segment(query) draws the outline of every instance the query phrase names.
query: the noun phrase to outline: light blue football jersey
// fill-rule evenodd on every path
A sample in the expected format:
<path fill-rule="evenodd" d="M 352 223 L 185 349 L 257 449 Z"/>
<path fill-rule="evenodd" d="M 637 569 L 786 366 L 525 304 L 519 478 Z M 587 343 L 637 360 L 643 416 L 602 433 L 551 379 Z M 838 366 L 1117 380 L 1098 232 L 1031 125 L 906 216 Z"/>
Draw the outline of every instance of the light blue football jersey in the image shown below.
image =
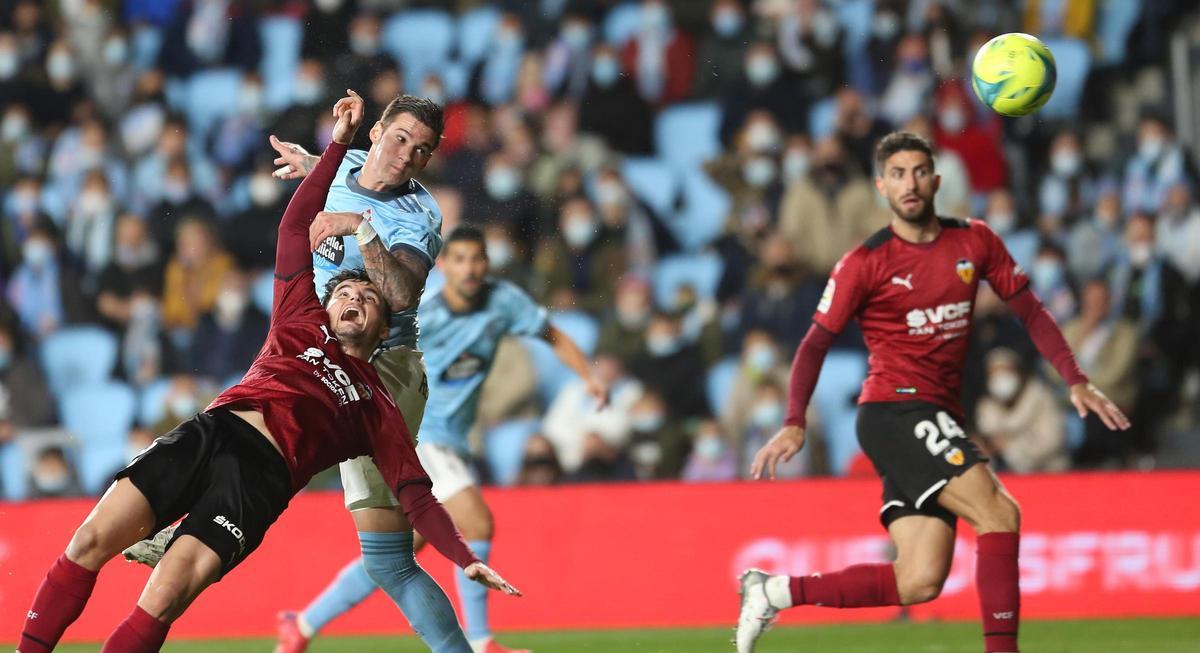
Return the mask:
<path fill-rule="evenodd" d="M 405 193 L 384 193 L 363 188 L 356 182 L 368 152 L 350 149 L 346 154 L 328 194 L 324 210 L 343 212 L 361 212 L 369 208 L 372 212 L 372 226 L 390 252 L 404 247 L 415 252 L 432 268 L 444 242 L 441 235 L 442 214 L 436 202 L 428 191 L 414 179 Z M 356 239 L 353 235 L 327 238 L 313 254 L 316 292 L 323 297 L 326 283 L 341 270 L 365 266 Z M 416 348 L 418 335 L 418 309 L 414 308 L 392 314 L 392 330 L 385 344 L 389 347 L 403 345 Z"/>
<path fill-rule="evenodd" d="M 467 433 L 474 421 L 483 382 L 493 362 L 500 340 L 506 335 L 540 336 L 547 327 L 548 311 L 517 286 L 505 280 L 489 280 L 482 291 L 485 295 L 479 308 L 471 312 L 455 313 L 450 309 L 441 293 L 429 295 L 421 304 L 422 346 L 428 376 L 429 396 L 420 430 L 420 442 L 438 444 L 468 454 Z"/>

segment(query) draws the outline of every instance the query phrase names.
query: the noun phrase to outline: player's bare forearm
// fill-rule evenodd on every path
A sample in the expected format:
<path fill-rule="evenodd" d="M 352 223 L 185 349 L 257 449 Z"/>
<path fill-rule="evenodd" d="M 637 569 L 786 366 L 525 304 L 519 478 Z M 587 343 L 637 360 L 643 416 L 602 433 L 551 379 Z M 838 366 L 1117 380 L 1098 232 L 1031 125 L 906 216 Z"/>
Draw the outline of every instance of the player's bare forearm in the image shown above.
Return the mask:
<path fill-rule="evenodd" d="M 606 384 L 591 373 L 591 361 L 587 356 L 568 335 L 551 325 L 547 325 L 543 338 L 550 344 L 557 357 L 583 380 L 587 388 L 588 393 L 598 402 L 598 408 L 603 408 L 607 406 L 609 397 L 609 389 Z"/>
<path fill-rule="evenodd" d="M 423 261 L 413 252 L 403 249 L 392 252 L 385 247 L 378 237 L 360 247 L 366 270 L 372 281 L 383 295 L 392 311 L 397 312 L 413 308 L 419 300 L 428 274 L 428 269 Z"/>

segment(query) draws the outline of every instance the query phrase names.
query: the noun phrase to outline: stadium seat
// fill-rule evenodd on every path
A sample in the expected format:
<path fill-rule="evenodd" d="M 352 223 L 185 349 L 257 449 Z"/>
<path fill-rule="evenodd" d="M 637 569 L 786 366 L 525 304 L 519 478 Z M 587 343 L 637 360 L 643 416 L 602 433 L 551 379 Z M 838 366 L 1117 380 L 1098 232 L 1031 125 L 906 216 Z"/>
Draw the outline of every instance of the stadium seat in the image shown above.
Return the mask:
<path fill-rule="evenodd" d="M 837 108 L 835 98 L 826 98 L 814 104 L 809 111 L 808 123 L 810 136 L 814 142 L 833 134 L 835 126 Z"/>
<path fill-rule="evenodd" d="M 655 267 L 652 281 L 655 301 L 659 306 L 671 307 L 679 288 L 689 284 L 694 290 L 698 298 L 710 299 L 715 297 L 716 290 L 723 271 L 723 264 L 719 256 L 711 251 L 702 253 L 674 255 L 662 258 Z"/>
<path fill-rule="evenodd" d="M 558 394 L 562 387 L 574 377 L 574 372 L 559 359 L 551 347 L 544 339 L 537 337 L 522 337 L 519 341 L 524 345 L 537 372 L 538 394 L 543 405 L 549 405 Z M 590 355 L 595 351 L 599 330 L 598 325 L 592 317 L 580 312 L 551 313 L 551 323 L 571 337 L 586 354 Z"/>
<path fill-rule="evenodd" d="M 632 2 L 625 2 L 610 9 L 604 19 L 602 30 L 604 40 L 609 44 L 619 47 L 631 38 L 636 32 L 640 24 L 640 7 L 638 3 Z"/>
<path fill-rule="evenodd" d="M 164 418 L 166 414 L 165 400 L 170 388 L 170 381 L 166 378 L 159 378 L 141 388 L 138 392 L 137 422 L 140 426 L 151 427 Z"/>
<path fill-rule="evenodd" d="M 706 161 L 718 156 L 722 150 L 719 138 L 721 115 L 720 105 L 715 102 L 696 102 L 671 106 L 659 113 L 655 125 L 655 135 L 656 151 L 660 159 L 680 171 L 699 167 Z"/>
<path fill-rule="evenodd" d="M 1140 17 L 1143 3 L 1126 0 L 1102 0 L 1098 11 L 1096 29 L 1096 42 L 1099 47 L 1099 65 L 1118 65 L 1125 60 L 1127 42 L 1130 33 Z"/>
<path fill-rule="evenodd" d="M 867 372 L 867 359 L 864 353 L 856 351 L 835 351 L 828 354 L 823 364 L 819 380 L 813 394 L 813 404 L 818 412 L 825 439 L 829 468 L 833 475 L 844 475 L 854 455 L 859 449 L 855 427 L 857 416 L 855 401 Z"/>
<path fill-rule="evenodd" d="M 682 195 L 685 203 L 675 220 L 667 222 L 672 228 L 673 233 L 684 249 L 695 251 L 704 247 L 720 236 L 724 229 L 729 214 L 730 198 L 727 192 L 715 183 L 705 171 L 700 169 L 689 169 L 682 174 Z"/>
<path fill-rule="evenodd" d="M 865 48 L 872 34 L 872 23 L 875 7 L 875 0 L 843 0 L 835 6 L 836 16 L 845 33 L 844 52 L 848 55 Z"/>
<path fill-rule="evenodd" d="M 484 56 L 488 46 L 491 42 L 493 33 L 500 18 L 500 12 L 493 7 L 484 5 L 468 11 L 462 14 L 458 21 L 457 35 L 458 39 L 458 57 L 469 66 L 479 62 Z"/>
<path fill-rule="evenodd" d="M 261 273 L 253 280 L 251 287 L 251 296 L 254 306 L 265 315 L 272 315 L 273 291 L 274 275 L 273 271 L 269 270 Z"/>
<path fill-rule="evenodd" d="M 550 319 L 551 324 L 571 338 L 584 353 L 590 356 L 594 354 L 597 344 L 599 332 L 599 325 L 596 319 L 583 311 L 556 311 L 551 314 Z"/>
<path fill-rule="evenodd" d="M 210 130 L 219 120 L 235 113 L 242 83 L 243 76 L 240 70 L 229 68 L 199 70 L 188 80 L 184 102 L 184 110 L 190 130 L 197 139 L 204 139 Z"/>
<path fill-rule="evenodd" d="M 523 460 L 525 445 L 530 436 L 540 431 L 541 420 L 537 418 L 526 418 L 501 423 L 487 430 L 484 436 L 484 451 L 485 461 L 493 483 L 503 486 L 511 485 L 515 482 Z"/>
<path fill-rule="evenodd" d="M 670 166 L 660 159 L 652 157 L 630 157 L 625 159 L 621 165 L 622 174 L 633 193 L 662 216 L 667 217 L 673 215 L 675 202 L 679 191 L 679 179 Z"/>
<path fill-rule="evenodd" d="M 230 374 L 221 380 L 221 391 L 226 390 L 241 382 L 246 373 L 244 370 Z"/>
<path fill-rule="evenodd" d="M 1091 66 L 1091 53 L 1086 43 L 1078 39 L 1062 38 L 1046 39 L 1045 44 L 1053 53 L 1057 69 L 1056 87 L 1049 101 L 1039 111 L 1039 117 L 1046 119 L 1059 119 L 1068 120 L 1077 117 L 1080 101 Z"/>
<path fill-rule="evenodd" d="M 437 69 L 440 64 L 448 59 L 454 44 L 455 28 L 454 18 L 444 11 L 428 9 L 397 12 L 383 23 L 381 34 L 383 48 L 399 62 L 409 83 L 419 83 L 428 71 Z"/>
<path fill-rule="evenodd" d="M 259 66 L 259 70 L 263 83 L 263 94 L 264 106 L 273 111 L 278 111 L 291 105 L 293 82 L 298 66 L 303 38 L 303 26 L 298 18 L 282 14 L 273 14 L 261 18 L 259 29 L 263 50 Z"/>
<path fill-rule="evenodd" d="M 719 361 L 709 368 L 706 377 L 706 393 L 709 404 L 720 418 L 724 418 L 728 413 L 732 390 L 740 364 L 738 356 L 731 356 Z"/>
<path fill-rule="evenodd" d="M 30 464 L 20 445 L 15 442 L 0 443 L 0 499 L 15 501 L 23 499 L 27 493 L 27 480 Z"/>
<path fill-rule="evenodd" d="M 461 100 L 469 93 L 470 78 L 472 73 L 471 65 L 462 61 L 448 61 L 440 68 L 439 73 L 442 80 L 447 101 Z M 412 80 L 418 82 L 423 82 L 423 80 Z"/>
<path fill-rule="evenodd" d="M 101 492 L 111 480 L 110 475 L 125 463 L 127 436 L 134 422 L 137 402 L 134 391 L 122 382 L 108 382 L 70 390 L 61 397 L 61 413 L 63 426 L 78 439 L 79 445 L 78 465 L 81 483 L 86 491 L 93 494 Z"/>
<path fill-rule="evenodd" d="M 102 327 L 89 325 L 63 328 L 46 338 L 41 347 L 41 361 L 51 391 L 57 396 L 72 388 L 100 383 L 108 379 L 112 373 L 117 360 L 118 344 L 116 337 Z"/>

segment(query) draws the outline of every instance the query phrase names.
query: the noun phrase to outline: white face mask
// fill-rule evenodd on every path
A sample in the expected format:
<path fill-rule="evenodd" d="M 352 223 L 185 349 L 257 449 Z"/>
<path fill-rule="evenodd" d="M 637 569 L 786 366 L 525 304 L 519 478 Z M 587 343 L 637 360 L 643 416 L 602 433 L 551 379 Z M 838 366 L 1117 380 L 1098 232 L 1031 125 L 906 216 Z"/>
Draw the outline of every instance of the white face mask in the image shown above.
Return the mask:
<path fill-rule="evenodd" d="M 752 411 L 750 419 L 753 424 L 761 428 L 777 428 L 782 424 L 784 417 L 784 409 L 782 403 L 777 401 L 771 401 L 757 404 Z"/>
<path fill-rule="evenodd" d="M 1139 242 L 1129 245 L 1128 249 L 1130 262 L 1136 267 L 1143 267 L 1153 258 L 1153 244 L 1146 242 Z"/>
<path fill-rule="evenodd" d="M 711 436 L 706 436 L 698 439 L 695 444 L 695 451 L 698 458 L 710 462 L 714 462 L 720 458 L 724 449 L 723 444 L 719 437 Z"/>
<path fill-rule="evenodd" d="M 172 415 L 177 418 L 189 417 L 196 412 L 197 402 L 194 396 L 186 394 L 172 396 L 168 402 L 168 407 Z"/>
<path fill-rule="evenodd" d="M 257 206 L 262 207 L 272 205 L 280 196 L 281 190 L 277 182 L 268 174 L 255 174 L 250 179 L 248 185 L 248 192 L 252 202 Z"/>
<path fill-rule="evenodd" d="M 939 111 L 938 115 L 941 125 L 947 132 L 955 134 L 960 133 L 964 130 L 967 121 L 967 117 L 964 111 L 958 107 L 950 107 Z"/>
<path fill-rule="evenodd" d="M 561 33 L 563 41 L 570 49 L 580 51 L 586 49 L 590 41 L 591 36 L 589 27 L 585 24 L 576 22 L 566 25 L 563 29 Z"/>
<path fill-rule="evenodd" d="M 760 152 L 772 152 L 777 150 L 781 143 L 782 137 L 778 129 L 773 125 L 767 122 L 759 121 L 749 127 L 746 132 L 746 143 L 753 151 Z"/>
<path fill-rule="evenodd" d="M 75 73 L 75 65 L 71 55 L 61 51 L 58 51 L 48 57 L 46 67 L 47 73 L 50 78 L 56 80 L 68 80 L 73 78 Z"/>
<path fill-rule="evenodd" d="M 784 155 L 782 166 L 785 178 L 789 181 L 794 181 L 802 178 L 807 174 L 811 167 L 811 160 L 807 152 L 800 150 L 793 150 Z"/>
<path fill-rule="evenodd" d="M 0 140 L 7 143 L 13 143 L 23 138 L 28 134 L 30 125 L 28 119 L 23 114 L 17 113 L 10 113 L 4 117 L 3 121 L 0 125 Z"/>
<path fill-rule="evenodd" d="M 1082 165 L 1082 160 L 1078 151 L 1073 150 L 1061 150 L 1052 155 L 1051 160 L 1051 168 L 1054 174 L 1064 177 L 1073 177 L 1078 173 Z"/>
<path fill-rule="evenodd" d="M 1165 147 L 1165 142 L 1161 137 L 1155 136 L 1143 138 L 1139 144 L 1138 151 L 1138 155 L 1143 161 L 1150 162 L 1156 161 L 1161 155 Z"/>
<path fill-rule="evenodd" d="M 995 372 L 988 377 L 987 386 L 989 394 L 1003 402 L 1007 402 L 1013 399 L 1020 387 L 1020 378 L 1017 374 L 1010 372 Z"/>
<path fill-rule="evenodd" d="M 747 364 L 755 371 L 761 374 L 768 371 L 776 365 L 777 361 L 777 356 L 774 348 L 768 345 L 756 345 L 754 348 L 747 352 L 746 359 Z"/>
<path fill-rule="evenodd" d="M 316 103 L 320 98 L 323 91 L 323 85 L 320 80 L 307 77 L 301 77 L 296 80 L 293 89 L 293 99 L 299 104 L 307 106 Z"/>
<path fill-rule="evenodd" d="M 39 238 L 35 239 L 27 239 L 22 248 L 22 257 L 24 262 L 31 267 L 39 269 L 45 266 L 54 256 L 54 251 L 52 246 L 44 240 Z"/>
<path fill-rule="evenodd" d="M 756 87 L 763 87 L 773 82 L 778 77 L 779 71 L 779 64 L 772 56 L 757 55 L 748 60 L 745 71 L 748 80 Z"/>
<path fill-rule="evenodd" d="M 109 200 L 106 194 L 101 191 L 86 191 L 80 194 L 76 204 L 76 210 L 79 215 L 94 215 L 105 211 L 109 206 Z"/>
<path fill-rule="evenodd" d="M 596 202 L 602 206 L 607 207 L 622 205 L 627 199 L 625 190 L 620 183 L 612 181 L 598 183 L 596 187 Z"/>
<path fill-rule="evenodd" d="M 248 298 L 244 293 L 231 289 L 221 290 L 217 297 L 214 308 L 218 321 L 229 323 L 234 321 L 243 314 L 242 313 L 248 302 Z"/>
<path fill-rule="evenodd" d="M 580 249 L 585 247 L 590 244 L 595 237 L 596 233 L 596 226 L 593 220 L 587 217 L 581 218 L 572 218 L 567 220 L 563 228 L 563 236 L 568 245 L 573 248 Z"/>
<path fill-rule="evenodd" d="M 646 341 L 647 350 L 653 357 L 664 357 L 672 355 L 678 352 L 682 347 L 682 343 L 678 337 L 668 334 L 661 333 L 647 336 Z"/>
<path fill-rule="evenodd" d="M 777 172 L 774 161 L 765 157 L 755 157 L 746 161 L 743 165 L 743 179 L 750 185 L 756 188 L 762 188 L 767 186 L 775 180 Z"/>
<path fill-rule="evenodd" d="M 487 172 L 485 179 L 485 188 L 489 196 L 494 200 L 504 202 L 512 199 L 519 193 L 521 180 L 517 172 L 508 166 L 496 166 Z"/>
<path fill-rule="evenodd" d="M 117 66 L 125 63 L 128 52 L 128 44 L 122 39 L 112 39 L 105 43 L 102 52 L 102 57 L 106 63 L 112 66 Z"/>
<path fill-rule="evenodd" d="M 1000 235 L 1005 235 L 1011 232 L 1014 228 L 1016 224 L 1016 216 L 1012 212 L 1006 211 L 995 211 L 986 215 L 986 221 L 993 231 Z"/>
<path fill-rule="evenodd" d="M 20 60 L 16 51 L 11 50 L 0 51 L 0 80 L 8 80 L 15 76 L 20 66 Z"/>
<path fill-rule="evenodd" d="M 498 269 L 503 269 L 513 260 L 513 248 L 506 240 L 494 239 L 486 242 L 487 257 L 491 266 Z"/>
<path fill-rule="evenodd" d="M 379 49 L 379 41 L 377 35 L 367 32 L 359 32 L 350 33 L 349 43 L 349 47 L 354 54 L 365 57 L 371 57 L 378 53 Z"/>
<path fill-rule="evenodd" d="M 664 415 L 660 412 L 654 412 L 642 413 L 633 415 L 630 420 L 631 425 L 634 430 L 643 433 L 652 432 L 657 430 L 662 426 L 665 421 Z"/>

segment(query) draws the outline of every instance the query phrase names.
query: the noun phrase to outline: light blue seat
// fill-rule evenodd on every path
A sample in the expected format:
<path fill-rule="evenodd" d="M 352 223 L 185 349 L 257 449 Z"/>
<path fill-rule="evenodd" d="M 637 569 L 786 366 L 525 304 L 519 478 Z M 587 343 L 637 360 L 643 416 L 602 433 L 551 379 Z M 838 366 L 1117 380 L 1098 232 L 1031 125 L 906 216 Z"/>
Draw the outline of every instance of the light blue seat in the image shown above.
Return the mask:
<path fill-rule="evenodd" d="M 731 200 L 727 192 L 715 183 L 704 170 L 694 168 L 685 171 L 682 175 L 682 193 L 685 203 L 675 220 L 668 223 L 677 239 L 685 249 L 694 251 L 702 248 L 716 239 L 724 230 L 730 208 Z"/>
<path fill-rule="evenodd" d="M 469 64 L 474 64 L 480 61 L 486 53 L 488 45 L 492 42 L 493 33 L 500 20 L 500 12 L 493 7 L 484 5 L 468 11 L 461 15 L 457 23 L 458 53 L 460 59 Z"/>
<path fill-rule="evenodd" d="M 30 464 L 24 452 L 18 443 L 14 442 L 0 443 L 0 499 L 16 501 L 25 498 L 27 491 L 27 478 L 29 474 Z"/>
<path fill-rule="evenodd" d="M 398 12 L 384 22 L 381 31 L 383 49 L 399 62 L 410 85 L 415 82 L 419 84 L 427 72 L 437 69 L 440 64 L 449 58 L 455 39 L 455 21 L 447 12 L 430 9 L 422 9 Z"/>
<path fill-rule="evenodd" d="M 1091 66 L 1091 54 L 1087 44 L 1080 40 L 1067 38 L 1055 38 L 1044 41 L 1053 54 L 1057 70 L 1057 79 L 1054 92 L 1047 104 L 1039 110 L 1040 116 L 1047 119 L 1057 119 L 1068 120 L 1078 117 L 1080 101 Z"/>
<path fill-rule="evenodd" d="M 221 380 L 221 390 L 222 392 L 240 383 L 245 375 L 246 371 L 238 371 L 240 372 L 235 372 L 227 376 Z"/>
<path fill-rule="evenodd" d="M 275 112 L 291 105 L 293 81 L 298 67 L 303 39 L 303 26 L 298 18 L 280 14 L 271 14 L 260 19 L 259 28 L 263 51 L 259 66 L 260 75 L 263 82 L 263 97 L 265 106 Z"/>
<path fill-rule="evenodd" d="M 453 101 L 462 99 L 468 94 L 471 74 L 472 70 L 470 64 L 462 61 L 447 61 L 441 67 L 439 72 L 444 88 L 447 101 Z"/>
<path fill-rule="evenodd" d="M 1096 40 L 1100 48 L 1098 63 L 1102 65 L 1118 65 L 1124 61 L 1126 54 L 1126 47 L 1129 34 L 1140 18 L 1143 3 L 1135 0 L 1102 0 L 1098 11 L 1096 29 Z"/>
<path fill-rule="evenodd" d="M 834 134 L 837 109 L 835 98 L 826 98 L 814 104 L 810 109 L 808 118 L 809 132 L 813 142 Z"/>
<path fill-rule="evenodd" d="M 831 351 L 824 361 L 818 382 L 811 401 L 819 414 L 825 437 L 829 468 L 834 475 L 844 475 L 852 458 L 859 450 L 856 431 L 857 408 L 854 399 L 858 394 L 867 372 L 867 361 L 865 353 L 854 351 Z"/>
<path fill-rule="evenodd" d="M 550 319 L 551 324 L 571 338 L 582 351 L 589 356 L 594 354 L 597 345 L 599 332 L 599 325 L 596 319 L 583 311 L 556 311 L 551 314 Z"/>
<path fill-rule="evenodd" d="M 621 163 L 621 173 L 633 193 L 662 216 L 669 216 L 673 214 L 673 208 L 679 189 L 679 179 L 670 166 L 659 158 L 651 157 L 628 157 Z"/>
<path fill-rule="evenodd" d="M 668 107 L 658 115 L 655 125 L 655 135 L 656 151 L 660 159 L 679 170 L 697 168 L 720 154 L 722 149 L 719 138 L 721 114 L 720 106 L 715 102 L 696 102 Z"/>
<path fill-rule="evenodd" d="M 730 356 L 719 361 L 710 367 L 706 375 L 706 393 L 709 404 L 714 410 L 717 416 L 723 418 L 727 416 L 733 388 L 741 362 L 737 356 Z"/>
<path fill-rule="evenodd" d="M 834 7 L 836 16 L 845 33 L 844 52 L 850 54 L 865 48 L 870 38 L 875 6 L 874 0 L 843 0 Z"/>
<path fill-rule="evenodd" d="M 166 409 L 165 400 L 170 388 L 170 381 L 166 378 L 159 378 L 141 388 L 138 393 L 137 424 L 146 427 L 152 427 L 166 416 Z"/>
<path fill-rule="evenodd" d="M 638 30 L 640 23 L 640 4 L 633 2 L 626 2 L 616 6 L 609 10 L 604 19 L 602 27 L 603 38 L 607 43 L 619 47 L 629 40 Z"/>
<path fill-rule="evenodd" d="M 532 435 L 539 432 L 541 424 L 538 418 L 526 418 L 501 423 L 488 430 L 484 436 L 484 447 L 485 463 L 495 484 L 505 486 L 514 484 L 522 465 L 526 443 Z"/>
<path fill-rule="evenodd" d="M 116 337 L 102 327 L 89 325 L 63 328 L 46 338 L 41 347 L 41 363 L 46 374 L 49 387 L 53 394 L 60 396 L 71 388 L 100 383 L 108 379 L 112 373 L 117 360 L 118 344 Z"/>
<path fill-rule="evenodd" d="M 134 391 L 127 385 L 117 382 L 108 382 L 76 388 L 61 396 L 60 410 L 64 427 L 79 441 L 78 469 L 83 487 L 89 493 L 100 493 L 111 481 L 111 474 L 125 463 L 127 436 L 134 422 L 137 403 Z"/>
<path fill-rule="evenodd" d="M 274 276 L 274 272 L 269 270 L 259 274 L 253 281 L 251 285 L 251 298 L 254 305 L 257 309 L 265 315 L 272 315 L 273 292 Z"/>
<path fill-rule="evenodd" d="M 218 121 L 235 113 L 242 83 L 243 76 L 240 70 L 229 68 L 198 71 L 188 80 L 183 108 L 191 131 L 198 138 L 205 138 L 211 129 Z"/>
<path fill-rule="evenodd" d="M 527 351 L 537 373 L 538 395 L 543 405 L 549 405 L 558 394 L 562 387 L 575 377 L 575 373 L 558 358 L 549 344 L 544 339 L 535 337 L 521 337 L 520 341 Z M 591 355 L 595 350 L 598 339 L 599 328 L 594 318 L 579 312 L 551 313 L 550 322 L 573 339 L 585 354 Z"/>
<path fill-rule="evenodd" d="M 672 307 L 677 291 L 687 284 L 692 287 L 698 298 L 706 299 L 715 297 L 717 287 L 723 273 L 723 262 L 715 252 L 704 252 L 689 254 L 677 254 L 662 258 L 655 267 L 652 281 L 655 301 L 659 306 Z"/>

